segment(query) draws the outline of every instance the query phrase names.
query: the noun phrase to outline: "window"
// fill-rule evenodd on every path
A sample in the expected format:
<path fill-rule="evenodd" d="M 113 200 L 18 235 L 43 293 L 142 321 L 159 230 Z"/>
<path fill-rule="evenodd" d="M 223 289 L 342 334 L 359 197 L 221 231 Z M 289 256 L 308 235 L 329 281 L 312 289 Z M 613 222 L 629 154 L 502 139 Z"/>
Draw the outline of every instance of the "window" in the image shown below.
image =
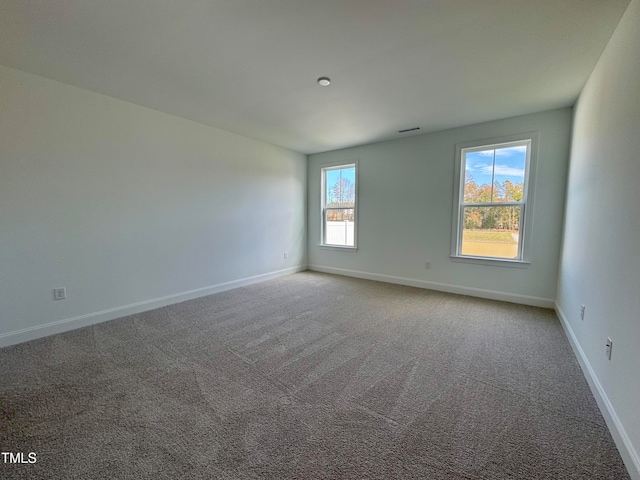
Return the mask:
<path fill-rule="evenodd" d="M 349 248 L 356 248 L 356 219 L 357 211 L 356 207 L 357 195 L 356 172 L 356 163 L 344 165 L 327 167 L 322 169 L 322 245 Z"/>
<path fill-rule="evenodd" d="M 532 156 L 535 134 L 516 140 L 457 147 L 457 183 L 454 217 L 454 229 L 452 237 L 452 257 L 496 261 L 527 262 L 528 252 L 525 248 L 526 243 L 528 194 L 530 187 Z"/>

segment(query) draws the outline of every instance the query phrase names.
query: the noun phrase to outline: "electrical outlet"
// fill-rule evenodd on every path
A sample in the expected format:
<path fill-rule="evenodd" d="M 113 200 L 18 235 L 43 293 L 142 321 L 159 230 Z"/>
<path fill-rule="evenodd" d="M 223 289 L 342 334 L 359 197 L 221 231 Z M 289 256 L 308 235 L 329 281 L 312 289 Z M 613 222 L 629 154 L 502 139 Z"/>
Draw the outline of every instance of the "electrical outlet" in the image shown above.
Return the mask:
<path fill-rule="evenodd" d="M 611 360 L 613 342 L 611 338 L 607 338 L 606 347 L 606 355 L 608 360 Z"/>
<path fill-rule="evenodd" d="M 284 252 L 284 259 L 288 259 L 288 252 Z"/>
<path fill-rule="evenodd" d="M 431 262 L 429 261 L 425 261 L 424 268 L 427 269 L 431 269 Z"/>
<path fill-rule="evenodd" d="M 57 288 L 53 290 L 54 300 L 61 300 L 66 299 L 66 288 L 64 287 L 62 288 Z"/>
<path fill-rule="evenodd" d="M 581 307 L 580 316 L 581 320 L 584 320 L 585 309 L 585 305 L 581 305 Z"/>

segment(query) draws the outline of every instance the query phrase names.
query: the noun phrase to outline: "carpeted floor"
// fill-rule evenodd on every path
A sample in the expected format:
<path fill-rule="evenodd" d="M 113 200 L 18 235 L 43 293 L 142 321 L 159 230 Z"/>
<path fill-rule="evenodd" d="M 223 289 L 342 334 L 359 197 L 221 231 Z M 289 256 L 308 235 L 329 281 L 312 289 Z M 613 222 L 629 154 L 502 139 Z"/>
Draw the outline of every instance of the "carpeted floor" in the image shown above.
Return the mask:
<path fill-rule="evenodd" d="M 0 478 L 59 479 L 252 479 L 341 479 L 396 478 L 441 479 L 629 479 L 624 466 L 554 312 L 547 310 L 319 273 L 305 272 L 0 350 L 0 449 L 4 452 L 37 452 L 36 464 L 0 464 Z"/>

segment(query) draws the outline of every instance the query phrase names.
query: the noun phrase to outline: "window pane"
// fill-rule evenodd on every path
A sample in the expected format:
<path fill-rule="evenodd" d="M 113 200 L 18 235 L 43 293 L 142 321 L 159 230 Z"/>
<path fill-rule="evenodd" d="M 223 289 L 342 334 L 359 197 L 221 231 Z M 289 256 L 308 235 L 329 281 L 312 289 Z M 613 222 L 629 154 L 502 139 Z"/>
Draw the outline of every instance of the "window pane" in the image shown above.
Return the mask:
<path fill-rule="evenodd" d="M 327 207 L 355 207 L 355 166 L 345 168 L 325 170 L 325 202 Z"/>
<path fill-rule="evenodd" d="M 332 245 L 351 246 L 355 246 L 355 232 L 354 209 L 339 209 L 337 210 L 326 210 L 326 217 L 324 233 L 325 233 L 325 244 Z"/>
<path fill-rule="evenodd" d="M 505 148 L 495 149 L 494 183 L 493 202 L 516 201 L 522 201 L 523 195 L 527 149 L 526 145 L 522 145 Z"/>
<path fill-rule="evenodd" d="M 491 202 L 492 188 L 491 190 L 493 166 L 494 150 L 492 150 L 470 152 L 465 154 L 465 170 L 464 193 L 464 203 L 486 203 Z"/>
<path fill-rule="evenodd" d="M 470 256 L 491 257 L 513 259 L 518 258 L 520 229 L 521 206 L 497 206 L 495 207 L 463 207 L 464 213 L 461 254 Z"/>

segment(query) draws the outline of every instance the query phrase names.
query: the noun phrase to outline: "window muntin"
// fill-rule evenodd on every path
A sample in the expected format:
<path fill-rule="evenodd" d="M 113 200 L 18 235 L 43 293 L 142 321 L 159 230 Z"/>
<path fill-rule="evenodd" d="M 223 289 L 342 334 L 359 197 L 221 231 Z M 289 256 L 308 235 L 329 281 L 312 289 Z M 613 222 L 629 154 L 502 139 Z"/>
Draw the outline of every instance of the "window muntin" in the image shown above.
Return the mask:
<path fill-rule="evenodd" d="M 357 197 L 356 168 L 355 164 L 342 165 L 322 168 L 322 245 L 352 248 L 356 248 L 356 201 Z"/>
<path fill-rule="evenodd" d="M 460 150 L 460 188 L 458 202 L 457 242 L 455 256 L 499 260 L 523 261 L 524 231 L 528 175 L 531 153 L 531 139 L 526 140 L 465 148 Z"/>

